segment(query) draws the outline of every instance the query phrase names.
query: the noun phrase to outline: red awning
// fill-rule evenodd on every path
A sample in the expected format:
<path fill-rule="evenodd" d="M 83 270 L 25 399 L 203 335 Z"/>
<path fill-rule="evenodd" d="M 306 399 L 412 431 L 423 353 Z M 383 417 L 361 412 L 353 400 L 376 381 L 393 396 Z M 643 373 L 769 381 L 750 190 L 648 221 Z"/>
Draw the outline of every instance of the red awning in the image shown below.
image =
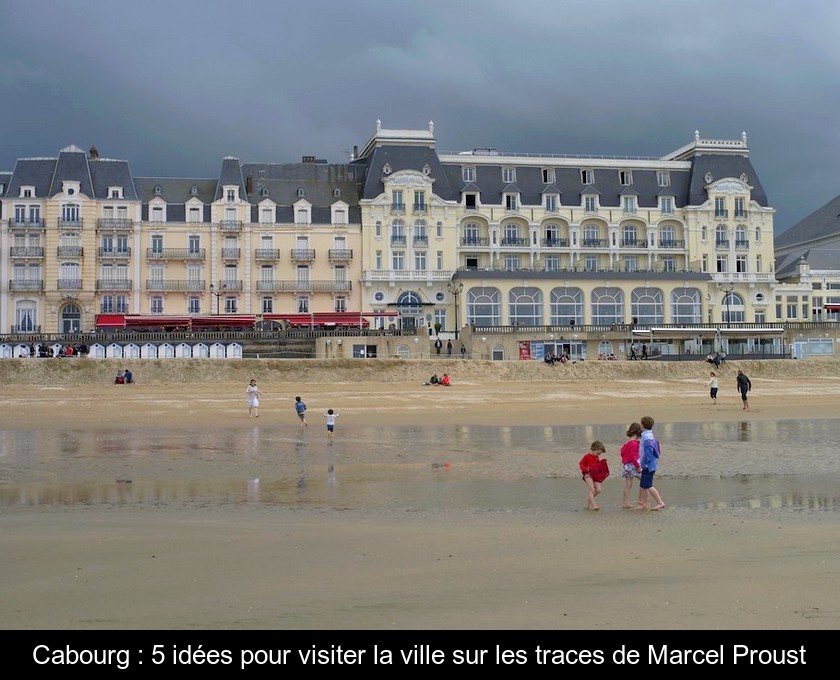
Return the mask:
<path fill-rule="evenodd" d="M 95 324 L 97 327 L 108 328 L 124 328 L 126 324 L 125 314 L 97 314 Z"/>

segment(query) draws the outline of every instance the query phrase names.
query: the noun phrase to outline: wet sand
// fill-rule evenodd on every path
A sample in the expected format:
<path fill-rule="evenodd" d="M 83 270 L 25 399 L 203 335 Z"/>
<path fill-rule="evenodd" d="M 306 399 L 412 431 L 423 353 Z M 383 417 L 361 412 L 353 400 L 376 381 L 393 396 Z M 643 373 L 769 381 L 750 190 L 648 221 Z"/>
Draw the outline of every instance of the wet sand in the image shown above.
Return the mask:
<path fill-rule="evenodd" d="M 840 624 L 840 513 L 796 509 L 770 513 L 743 508 L 681 509 L 675 481 L 669 490 L 667 456 L 663 461 L 661 489 L 668 507 L 657 513 L 620 511 L 621 479 L 607 480 L 600 513 L 582 511 L 586 493 L 573 473 L 557 481 L 559 493 L 580 493 L 580 506 L 570 511 L 563 503 L 512 508 L 489 501 L 471 508 L 431 502 L 419 506 L 397 496 L 384 505 L 313 503 L 247 504 L 217 498 L 188 503 L 171 500 L 20 504 L 0 506 L 4 548 L 0 553 L 0 629 L 578 629 L 836 629 Z M 329 455 L 341 456 L 342 435 L 366 426 L 616 424 L 618 440 L 627 423 L 649 413 L 662 425 L 680 422 L 748 421 L 756 429 L 783 419 L 837 418 L 840 382 L 836 377 L 755 377 L 749 412 L 742 411 L 736 388 L 722 380 L 719 405 L 711 406 L 702 371 L 696 377 L 568 380 L 561 382 L 495 382 L 479 375 L 462 375 L 452 388 L 426 387 L 419 383 L 262 381 L 261 418 L 248 420 L 244 382 L 115 385 L 56 381 L 51 385 L 4 384 L 1 394 L 0 431 L 114 428 L 166 429 L 273 428 L 282 436 L 296 432 L 293 397 L 300 393 L 310 405 L 311 436 L 325 437 L 321 411 L 331 407 L 341 411 L 334 452 L 312 464 L 324 468 Z M 50 472 L 5 466 L 1 485 L 14 488 Z M 407 496 L 446 492 L 446 482 L 407 478 Z"/>

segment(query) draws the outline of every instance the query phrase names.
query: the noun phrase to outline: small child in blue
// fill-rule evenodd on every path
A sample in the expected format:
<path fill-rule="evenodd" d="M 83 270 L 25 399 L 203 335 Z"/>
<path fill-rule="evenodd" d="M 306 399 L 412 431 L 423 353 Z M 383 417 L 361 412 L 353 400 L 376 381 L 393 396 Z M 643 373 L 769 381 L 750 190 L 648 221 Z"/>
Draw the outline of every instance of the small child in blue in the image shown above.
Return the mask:
<path fill-rule="evenodd" d="M 300 421 L 301 427 L 307 426 L 308 425 L 305 414 L 306 412 L 306 405 L 300 396 L 295 396 L 295 409 L 298 415 Z"/>
<path fill-rule="evenodd" d="M 326 418 L 326 424 L 328 433 L 328 437 L 331 441 L 334 435 L 335 421 L 341 415 L 332 409 L 328 409 L 328 411 L 322 415 Z"/>

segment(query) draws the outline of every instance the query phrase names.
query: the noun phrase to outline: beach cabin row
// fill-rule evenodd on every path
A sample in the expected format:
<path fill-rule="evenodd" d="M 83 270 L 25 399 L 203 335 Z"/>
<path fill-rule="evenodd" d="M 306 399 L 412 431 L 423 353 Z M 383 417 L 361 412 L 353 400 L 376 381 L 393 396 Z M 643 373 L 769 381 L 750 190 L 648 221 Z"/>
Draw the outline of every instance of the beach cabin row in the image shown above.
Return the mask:
<path fill-rule="evenodd" d="M 96 342 L 88 347 L 88 358 L 201 358 L 242 359 L 242 346 L 238 343 L 223 344 L 218 342 L 210 344 L 201 343 L 193 344 L 186 343 L 172 344 L 168 343 L 156 344 L 151 343 L 139 344 L 132 343 L 124 344 L 113 343 L 105 345 Z M 0 344 L 0 358 L 23 358 L 33 355 L 30 346 L 26 344 Z M 53 357 L 59 356 L 62 344 L 47 345 Z M 37 358 L 40 345 L 35 345 L 35 355 Z"/>

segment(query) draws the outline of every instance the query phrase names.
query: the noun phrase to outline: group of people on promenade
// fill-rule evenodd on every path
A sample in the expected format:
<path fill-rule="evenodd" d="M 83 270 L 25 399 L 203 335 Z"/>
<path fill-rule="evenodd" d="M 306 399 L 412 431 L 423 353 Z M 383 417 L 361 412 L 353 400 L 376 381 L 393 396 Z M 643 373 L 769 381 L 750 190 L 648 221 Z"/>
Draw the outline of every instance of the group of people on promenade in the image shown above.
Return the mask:
<path fill-rule="evenodd" d="M 654 477 L 658 467 L 661 450 L 660 443 L 653 433 L 654 417 L 644 416 L 637 422 L 631 423 L 626 432 L 627 440 L 620 450 L 622 469 L 621 475 L 625 480 L 622 503 L 622 508 L 639 510 L 648 509 L 656 511 L 663 509 L 665 505 L 660 494 L 654 485 Z M 608 460 L 601 457 L 606 455 L 606 448 L 603 442 L 597 440 L 591 443 L 589 450 L 579 461 L 579 467 L 587 489 L 587 509 L 595 511 L 601 510 L 595 499 L 602 492 L 602 484 L 610 474 Z M 636 504 L 629 503 L 634 479 L 639 479 L 639 495 Z M 650 498 L 654 499 L 655 505 L 650 505 Z"/>
<path fill-rule="evenodd" d="M 255 379 L 252 379 L 246 389 L 249 417 L 260 417 L 259 409 L 262 392 L 258 387 Z M 294 408 L 301 428 L 308 427 L 308 422 L 306 417 L 307 409 L 307 405 L 301 396 L 296 396 L 294 402 Z M 334 435 L 336 420 L 341 415 L 330 407 L 323 415 L 326 420 L 326 426 L 329 440 L 332 442 Z"/>

